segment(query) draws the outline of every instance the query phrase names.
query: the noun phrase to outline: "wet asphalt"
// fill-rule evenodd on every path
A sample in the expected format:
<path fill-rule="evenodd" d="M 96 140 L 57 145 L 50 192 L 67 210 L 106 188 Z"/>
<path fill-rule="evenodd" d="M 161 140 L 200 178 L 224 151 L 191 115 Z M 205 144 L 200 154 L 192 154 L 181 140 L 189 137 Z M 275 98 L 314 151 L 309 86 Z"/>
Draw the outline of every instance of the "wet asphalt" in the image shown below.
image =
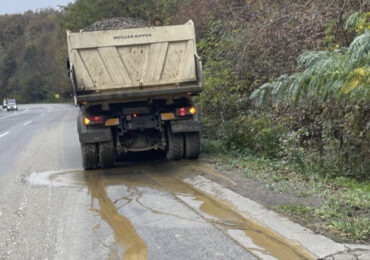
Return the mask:
<path fill-rule="evenodd" d="M 210 259 L 257 259 L 252 253 L 255 249 L 266 255 L 265 259 L 306 259 L 300 252 L 275 239 L 269 239 L 262 229 L 254 226 L 226 206 L 190 187 L 181 179 L 198 174 L 217 174 L 200 162 L 194 161 L 167 162 L 161 153 L 145 153 L 138 156 L 127 157 L 125 162 L 113 169 L 88 171 L 82 171 L 80 150 L 76 126 L 77 109 L 73 105 L 62 104 L 60 105 L 22 105 L 18 112 L 8 112 L 0 109 L 0 259 Z M 245 248 L 229 235 L 231 231 L 241 233 L 255 243 L 255 248 Z"/>

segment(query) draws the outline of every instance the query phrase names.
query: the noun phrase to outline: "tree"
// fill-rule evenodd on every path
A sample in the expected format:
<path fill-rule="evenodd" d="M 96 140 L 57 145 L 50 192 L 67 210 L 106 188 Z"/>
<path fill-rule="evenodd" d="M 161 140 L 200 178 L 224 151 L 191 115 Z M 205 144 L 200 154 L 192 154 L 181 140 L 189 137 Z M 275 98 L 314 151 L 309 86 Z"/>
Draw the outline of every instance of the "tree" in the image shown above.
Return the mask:
<path fill-rule="evenodd" d="M 11 53 L 9 53 L 5 58 L 3 62 L 3 64 L 0 70 L 0 78 L 4 85 L 5 84 L 6 84 L 8 80 L 17 70 L 17 63 L 15 59 L 15 56 Z"/>

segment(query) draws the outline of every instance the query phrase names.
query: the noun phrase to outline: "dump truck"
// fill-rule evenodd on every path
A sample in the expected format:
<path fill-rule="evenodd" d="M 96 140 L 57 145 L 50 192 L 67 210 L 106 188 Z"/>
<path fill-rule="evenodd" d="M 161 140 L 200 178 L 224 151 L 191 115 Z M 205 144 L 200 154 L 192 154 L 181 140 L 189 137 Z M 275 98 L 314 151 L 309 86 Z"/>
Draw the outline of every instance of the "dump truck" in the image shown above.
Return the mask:
<path fill-rule="evenodd" d="M 201 61 L 197 53 L 194 23 L 190 21 L 182 25 L 137 28 L 118 30 L 67 32 L 68 53 L 69 57 L 67 63 L 68 73 L 72 83 L 75 104 L 79 107 L 79 114 L 77 120 L 77 126 L 82 155 L 83 167 L 89 169 L 113 167 L 122 154 L 152 150 L 163 150 L 169 160 L 192 159 L 198 158 L 200 151 L 200 128 L 199 111 L 191 98 L 201 92 L 202 78 L 202 68 Z"/>

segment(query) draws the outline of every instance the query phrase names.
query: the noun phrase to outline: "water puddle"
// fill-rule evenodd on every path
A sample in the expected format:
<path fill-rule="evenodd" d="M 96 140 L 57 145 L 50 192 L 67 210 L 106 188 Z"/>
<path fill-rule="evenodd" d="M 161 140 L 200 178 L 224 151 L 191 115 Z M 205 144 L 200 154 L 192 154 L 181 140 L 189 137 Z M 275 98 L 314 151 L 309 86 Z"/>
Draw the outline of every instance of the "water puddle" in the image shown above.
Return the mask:
<path fill-rule="evenodd" d="M 73 186 L 86 187 L 86 184 L 83 172 L 80 170 L 66 170 L 64 171 L 47 171 L 39 173 L 33 173 L 27 178 L 27 182 L 32 185 L 37 186 L 60 187 L 69 187 Z"/>
<path fill-rule="evenodd" d="M 134 200 L 142 208 L 156 215 L 169 215 L 178 218 L 183 218 L 178 212 L 171 212 L 171 208 L 159 210 L 150 204 L 145 206 L 140 200 L 144 188 L 148 190 L 159 190 L 170 194 L 181 201 L 190 209 L 198 214 L 206 221 L 222 231 L 247 250 L 262 259 L 314 259 L 311 255 L 298 244 L 285 238 L 261 225 L 243 217 L 229 205 L 199 192 L 180 179 L 193 174 L 211 174 L 215 176 L 219 174 L 208 166 L 198 163 L 180 162 L 182 163 L 164 162 L 160 163 L 127 166 L 113 169 L 85 172 L 80 170 L 64 171 L 56 171 L 31 174 L 27 180 L 32 186 L 37 185 L 55 187 L 87 187 L 91 200 L 90 211 L 96 214 L 110 226 L 114 233 L 115 242 L 124 249 L 124 259 L 147 259 L 147 246 L 142 238 L 138 234 L 130 220 L 120 209 Z M 108 189 L 114 186 L 121 186 L 135 195 L 124 198 L 113 200 L 109 195 Z M 112 252 L 113 259 L 118 259 L 119 252 Z"/>

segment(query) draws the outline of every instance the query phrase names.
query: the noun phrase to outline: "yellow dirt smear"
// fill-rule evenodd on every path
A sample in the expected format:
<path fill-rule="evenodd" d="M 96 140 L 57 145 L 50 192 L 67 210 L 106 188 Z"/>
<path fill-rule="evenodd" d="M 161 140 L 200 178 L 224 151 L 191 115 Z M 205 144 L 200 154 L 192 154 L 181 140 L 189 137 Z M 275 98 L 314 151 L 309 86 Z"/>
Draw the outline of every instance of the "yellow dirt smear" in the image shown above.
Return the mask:
<path fill-rule="evenodd" d="M 214 199 L 194 189 L 187 184 L 175 178 L 162 176 L 156 177 L 153 174 L 153 178 L 171 193 L 179 193 L 191 195 L 197 200 L 202 202 L 200 210 L 210 216 L 215 217 L 217 221 L 205 218 L 226 233 L 229 230 L 235 229 L 244 231 L 247 237 L 250 237 L 256 246 L 266 249 L 262 251 L 254 248 L 246 248 L 252 252 L 256 250 L 279 259 L 315 259 L 312 255 L 299 244 L 283 237 L 277 233 L 249 219 L 246 219 L 234 210 L 231 205 Z"/>
<path fill-rule="evenodd" d="M 92 198 L 91 205 L 91 210 L 99 214 L 111 227 L 113 229 L 116 242 L 126 248 L 124 256 L 124 260 L 138 260 L 147 259 L 147 248 L 145 243 L 139 236 L 129 220 L 125 217 L 119 213 L 115 205 L 111 200 L 108 195 L 105 189 L 105 185 L 103 176 L 101 177 L 96 176 L 94 177 L 87 177 L 86 180 L 88 187 L 90 193 Z M 98 200 L 100 209 L 95 209 L 93 206 L 93 201 L 94 199 Z"/>
<path fill-rule="evenodd" d="M 59 182 L 68 185 L 76 186 L 87 185 L 91 198 L 90 210 L 97 213 L 100 217 L 110 225 L 113 230 L 116 244 L 125 249 L 123 259 L 147 259 L 147 246 L 138 234 L 128 218 L 118 212 L 117 203 L 121 199 L 130 200 L 126 198 L 122 198 L 113 202 L 109 197 L 106 190 L 108 186 L 123 186 L 131 192 L 138 204 L 156 214 L 168 215 L 181 218 L 169 208 L 167 212 L 162 212 L 140 202 L 141 194 L 137 188 L 144 187 L 156 190 L 163 190 L 178 198 L 184 195 L 202 203 L 196 210 L 185 203 L 185 205 L 195 211 L 200 212 L 202 217 L 229 236 L 232 236 L 228 232 L 234 230 L 239 230 L 252 240 L 255 247 L 245 248 L 252 253 L 270 255 L 278 259 L 315 259 L 312 255 L 297 242 L 285 238 L 264 226 L 242 215 L 227 202 L 218 200 L 197 190 L 181 179 L 200 174 L 208 174 L 233 182 L 206 164 L 189 162 L 176 163 L 169 162 L 129 166 L 106 170 L 99 170 L 90 172 L 78 171 L 55 173 L 49 176 L 50 183 Z M 121 253 L 112 247 L 109 258 L 117 259 Z M 94 200 L 98 201 L 100 209 L 94 207 Z M 95 225 L 94 230 L 100 227 Z"/>

